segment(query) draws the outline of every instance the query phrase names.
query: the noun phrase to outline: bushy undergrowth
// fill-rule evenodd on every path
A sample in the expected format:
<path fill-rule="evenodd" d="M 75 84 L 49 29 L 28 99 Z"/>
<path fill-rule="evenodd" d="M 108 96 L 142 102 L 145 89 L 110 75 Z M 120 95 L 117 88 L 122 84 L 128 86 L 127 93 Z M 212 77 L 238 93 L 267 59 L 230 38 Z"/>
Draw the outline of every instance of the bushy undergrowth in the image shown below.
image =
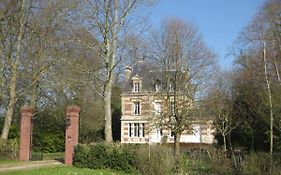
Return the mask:
<path fill-rule="evenodd" d="M 74 165 L 80 167 L 96 169 L 100 169 L 109 168 L 115 170 L 129 172 L 133 172 L 135 169 L 135 161 L 134 150 L 133 145 L 121 144 L 116 144 L 96 143 L 98 144 L 90 145 L 78 145 L 75 150 L 74 163 Z"/>
<path fill-rule="evenodd" d="M 242 158 L 238 156 L 234 158 L 231 153 L 227 155 L 221 150 L 217 149 L 213 149 L 201 151 L 197 150 L 193 150 L 182 152 L 179 158 L 175 161 L 171 148 L 160 145 L 141 145 L 119 144 L 113 144 L 100 143 L 92 145 L 78 145 L 75 150 L 74 165 L 79 167 L 83 167 L 95 169 L 102 169 L 109 168 L 114 170 L 123 171 L 134 174 L 157 175 L 182 174 L 205 175 L 262 175 L 271 173 L 271 175 L 281 175 L 280 156 L 276 155 L 273 161 L 273 166 L 270 165 L 270 157 L 268 153 L 252 153 L 247 155 Z"/>
<path fill-rule="evenodd" d="M 100 169 L 109 168 L 115 170 L 128 172 L 133 173 L 131 172 L 149 175 L 158 175 L 171 174 L 172 169 L 174 165 L 173 160 L 172 151 L 168 148 L 157 145 L 152 146 L 146 145 L 114 144 L 98 143 L 96 144 L 78 145 L 75 150 L 74 163 L 75 166 L 80 167 L 96 169 Z"/>
<path fill-rule="evenodd" d="M 222 150 L 214 149 L 213 150 L 209 150 L 203 154 L 194 156 L 186 155 L 186 162 L 190 162 L 184 166 L 180 166 L 186 168 L 183 172 L 190 174 L 213 175 L 264 175 L 268 174 L 275 175 L 281 175 L 281 162 L 280 156 L 276 152 L 272 162 L 272 166 L 269 153 L 254 152 L 246 155 L 243 158 L 236 155 L 234 158 L 233 155 L 226 155 Z M 183 163 L 184 161 L 182 160 L 179 162 Z"/>
<path fill-rule="evenodd" d="M 174 165 L 173 153 L 171 149 L 160 145 L 145 145 L 137 147 L 135 157 L 136 155 L 135 161 L 136 159 L 136 167 L 138 171 L 142 174 L 149 175 L 157 175 L 174 174 L 172 173 L 175 163 Z"/>
<path fill-rule="evenodd" d="M 17 139 L 10 139 L 5 142 L 1 141 L 0 144 L 0 159 L 17 159 L 18 157 L 19 147 L 19 143 Z"/>
<path fill-rule="evenodd" d="M 226 156 L 226 155 L 222 150 L 216 149 L 211 149 L 213 150 L 208 150 L 208 155 L 206 154 L 205 153 L 202 159 L 202 160 L 206 166 L 208 166 L 207 170 L 208 169 L 206 174 L 215 175 L 233 175 L 237 173 L 236 171 L 235 164 L 232 158 Z"/>
<path fill-rule="evenodd" d="M 257 153 L 251 153 L 245 157 L 247 158 L 242 162 L 241 163 L 241 174 L 248 175 L 262 175 L 266 174 L 277 175 L 281 175 L 280 158 L 277 154 L 273 157 L 272 164 L 271 166 L 271 162 L 269 153 L 266 153 L 261 152 Z"/>

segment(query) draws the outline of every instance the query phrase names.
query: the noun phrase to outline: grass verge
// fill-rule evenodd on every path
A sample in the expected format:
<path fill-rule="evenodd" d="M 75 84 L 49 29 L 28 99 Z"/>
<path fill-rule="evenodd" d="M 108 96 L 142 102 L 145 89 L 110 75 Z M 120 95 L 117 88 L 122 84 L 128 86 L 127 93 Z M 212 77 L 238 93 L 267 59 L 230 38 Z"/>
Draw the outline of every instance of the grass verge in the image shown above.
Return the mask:
<path fill-rule="evenodd" d="M 110 170 L 95 170 L 84 168 L 79 168 L 63 166 L 58 166 L 60 167 L 50 167 L 42 168 L 30 169 L 26 170 L 14 171 L 4 172 L 0 173 L 0 175 L 42 175 L 84 175 L 129 175 L 127 174 L 122 172 L 118 172 Z"/>

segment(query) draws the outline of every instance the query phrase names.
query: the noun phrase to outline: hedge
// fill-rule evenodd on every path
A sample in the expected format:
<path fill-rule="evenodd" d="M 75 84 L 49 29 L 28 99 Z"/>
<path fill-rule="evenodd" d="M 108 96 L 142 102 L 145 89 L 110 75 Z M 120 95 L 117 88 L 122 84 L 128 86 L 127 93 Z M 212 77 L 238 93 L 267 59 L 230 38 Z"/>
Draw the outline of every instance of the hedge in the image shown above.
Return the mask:
<path fill-rule="evenodd" d="M 75 150 L 74 163 L 75 166 L 79 167 L 95 169 L 100 169 L 109 168 L 114 170 L 128 172 L 128 173 L 133 172 L 136 170 L 136 166 L 134 153 L 135 149 L 134 150 L 135 145 L 123 144 L 114 144 L 100 143 L 96 143 L 98 144 L 84 145 L 80 144 L 76 146 Z"/>

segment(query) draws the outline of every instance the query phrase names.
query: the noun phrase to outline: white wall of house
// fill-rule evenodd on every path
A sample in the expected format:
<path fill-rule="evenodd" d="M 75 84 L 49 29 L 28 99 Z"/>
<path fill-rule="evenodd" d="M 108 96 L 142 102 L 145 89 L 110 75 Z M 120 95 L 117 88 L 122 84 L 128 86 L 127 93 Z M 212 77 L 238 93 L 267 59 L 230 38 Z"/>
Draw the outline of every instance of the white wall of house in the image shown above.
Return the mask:
<path fill-rule="evenodd" d="M 180 142 L 189 143 L 200 143 L 201 139 L 201 129 L 199 124 L 195 124 L 192 126 L 193 132 L 194 133 L 186 134 L 182 134 L 180 140 Z"/>
<path fill-rule="evenodd" d="M 161 141 L 161 137 L 162 139 L 161 133 L 159 128 L 156 129 L 153 130 L 153 132 L 152 130 L 149 136 L 150 140 L 150 142 L 155 143 L 160 143 Z"/>
<path fill-rule="evenodd" d="M 155 128 L 148 133 L 142 134 L 138 137 L 132 134 L 135 131 L 131 131 L 131 136 L 130 135 L 130 129 L 129 124 L 132 123 L 126 121 L 127 125 L 125 127 L 122 121 L 121 128 L 126 128 L 126 130 L 122 129 L 121 138 L 121 142 L 124 143 L 161 143 L 162 140 L 163 142 L 163 137 L 166 136 L 167 138 L 167 142 L 171 143 L 174 141 L 174 137 L 170 135 L 170 131 L 165 130 L 161 132 L 160 129 Z M 185 133 L 181 135 L 180 142 L 183 143 L 199 143 L 212 144 L 214 141 L 214 129 L 212 130 L 210 125 L 207 129 L 203 130 L 205 131 L 202 130 L 203 126 L 202 124 L 194 124 L 193 127 L 193 133 Z M 144 121 L 137 121 L 141 123 L 147 123 Z M 143 131 L 139 132 L 142 133 Z M 123 134 L 126 133 L 126 135 Z"/>

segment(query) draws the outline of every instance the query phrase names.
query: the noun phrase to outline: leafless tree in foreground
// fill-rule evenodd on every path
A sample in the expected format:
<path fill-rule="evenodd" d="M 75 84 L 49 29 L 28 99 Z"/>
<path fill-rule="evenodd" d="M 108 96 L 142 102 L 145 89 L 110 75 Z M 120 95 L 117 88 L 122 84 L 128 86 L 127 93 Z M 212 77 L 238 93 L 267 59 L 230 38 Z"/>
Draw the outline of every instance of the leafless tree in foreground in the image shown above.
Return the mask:
<path fill-rule="evenodd" d="M 162 30 L 153 32 L 151 37 L 152 57 L 161 71 L 159 72 L 160 78 L 159 78 L 162 89 L 157 97 L 163 101 L 164 109 L 160 116 L 155 116 L 153 120 L 159 125 L 168 129 L 171 130 L 174 135 L 174 151 L 176 156 L 179 155 L 180 147 L 180 140 L 181 134 L 185 131 L 192 133 L 191 126 L 194 121 L 198 119 L 196 112 L 196 107 L 198 104 L 200 97 L 205 92 L 203 87 L 207 84 L 212 72 L 212 68 L 214 64 L 214 55 L 205 45 L 195 26 L 189 23 L 175 19 L 169 19 L 163 23 Z"/>
<path fill-rule="evenodd" d="M 99 71 L 99 76 L 96 76 L 97 81 L 96 87 L 101 93 L 102 98 L 104 103 L 105 119 L 105 138 L 106 142 L 112 142 L 112 116 L 111 103 L 112 89 L 114 77 L 114 72 L 116 67 L 120 60 L 117 56 L 118 48 L 119 50 L 120 42 L 122 37 L 130 26 L 130 22 L 136 19 L 135 13 L 138 8 L 142 8 L 147 5 L 154 1 L 148 0 L 143 1 L 131 0 L 104 0 L 106 1 L 98 0 L 99 1 L 88 0 L 87 2 L 83 1 L 79 9 L 80 26 L 83 26 L 86 32 L 92 35 L 96 40 L 95 44 L 91 44 L 83 42 L 78 40 L 81 44 L 95 52 L 101 60 L 101 66 Z"/>

